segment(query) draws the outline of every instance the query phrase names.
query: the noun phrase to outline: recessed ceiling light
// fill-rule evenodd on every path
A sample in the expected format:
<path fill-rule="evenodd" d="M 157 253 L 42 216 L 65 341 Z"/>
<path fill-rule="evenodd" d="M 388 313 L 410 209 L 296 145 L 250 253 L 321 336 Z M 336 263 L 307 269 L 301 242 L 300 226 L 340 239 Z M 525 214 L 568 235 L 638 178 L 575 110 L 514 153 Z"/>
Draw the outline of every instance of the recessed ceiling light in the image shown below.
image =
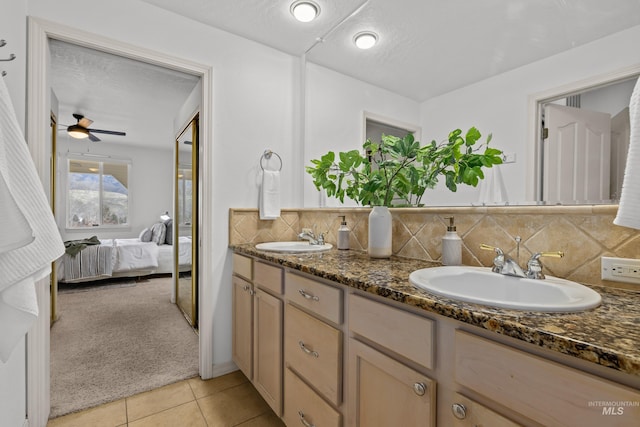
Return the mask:
<path fill-rule="evenodd" d="M 364 32 L 361 32 L 355 35 L 354 40 L 357 47 L 361 49 L 369 49 L 377 43 L 378 37 L 375 33 L 368 31 Z"/>
<path fill-rule="evenodd" d="M 309 22 L 315 19 L 320 13 L 320 7 L 314 2 L 306 0 L 300 0 L 292 3 L 290 10 L 292 14 L 298 21 L 303 22 Z"/>

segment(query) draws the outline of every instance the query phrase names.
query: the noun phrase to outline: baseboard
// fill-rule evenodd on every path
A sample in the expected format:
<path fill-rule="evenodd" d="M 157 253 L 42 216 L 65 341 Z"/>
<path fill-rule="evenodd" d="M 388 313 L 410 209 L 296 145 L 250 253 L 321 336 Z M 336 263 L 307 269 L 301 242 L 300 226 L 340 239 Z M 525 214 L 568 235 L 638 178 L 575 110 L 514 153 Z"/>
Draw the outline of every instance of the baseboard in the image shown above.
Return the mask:
<path fill-rule="evenodd" d="M 239 369 L 236 364 L 232 361 L 213 365 L 212 374 L 212 378 L 213 378 L 227 374 L 235 371 Z"/>

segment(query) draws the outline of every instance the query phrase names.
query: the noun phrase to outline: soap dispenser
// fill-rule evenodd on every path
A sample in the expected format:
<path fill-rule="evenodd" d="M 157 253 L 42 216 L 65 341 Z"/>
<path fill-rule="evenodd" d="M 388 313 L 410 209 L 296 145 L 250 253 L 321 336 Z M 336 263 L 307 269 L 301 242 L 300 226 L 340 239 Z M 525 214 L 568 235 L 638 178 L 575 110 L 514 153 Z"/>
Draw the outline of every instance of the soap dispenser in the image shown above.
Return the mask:
<path fill-rule="evenodd" d="M 456 231 L 456 227 L 454 223 L 454 217 L 448 217 L 449 221 L 449 224 L 446 232 L 442 239 L 442 265 L 460 265 L 462 256 L 462 241 Z"/>
<path fill-rule="evenodd" d="M 338 230 L 337 244 L 337 248 L 341 250 L 348 250 L 350 247 L 350 230 L 347 226 L 346 220 L 345 216 L 340 216 L 342 219 L 341 224 Z"/>

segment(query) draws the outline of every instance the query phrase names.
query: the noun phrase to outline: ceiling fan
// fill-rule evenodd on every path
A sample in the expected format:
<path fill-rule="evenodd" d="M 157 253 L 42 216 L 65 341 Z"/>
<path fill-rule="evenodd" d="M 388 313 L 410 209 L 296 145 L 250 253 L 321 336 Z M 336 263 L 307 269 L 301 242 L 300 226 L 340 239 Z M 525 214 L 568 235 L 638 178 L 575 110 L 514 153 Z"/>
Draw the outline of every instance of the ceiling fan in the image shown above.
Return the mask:
<path fill-rule="evenodd" d="M 126 136 L 125 132 L 114 131 L 88 128 L 93 122 L 93 121 L 83 116 L 82 114 L 74 113 L 73 116 L 77 121 L 77 123 L 73 125 L 67 126 L 67 133 L 72 137 L 78 139 L 83 139 L 88 137 L 91 141 L 96 142 L 101 140 L 93 134 L 96 133 L 101 133 L 105 134 L 122 136 Z"/>

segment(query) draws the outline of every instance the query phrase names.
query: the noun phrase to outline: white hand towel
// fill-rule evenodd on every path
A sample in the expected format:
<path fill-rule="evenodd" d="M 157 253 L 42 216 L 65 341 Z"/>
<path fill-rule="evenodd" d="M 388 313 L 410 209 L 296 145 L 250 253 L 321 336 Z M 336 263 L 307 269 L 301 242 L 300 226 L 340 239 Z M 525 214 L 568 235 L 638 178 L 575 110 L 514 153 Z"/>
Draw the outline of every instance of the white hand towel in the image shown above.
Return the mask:
<path fill-rule="evenodd" d="M 262 182 L 260 196 L 260 207 L 259 211 L 261 220 L 274 220 L 280 216 L 280 172 L 278 171 L 263 170 Z"/>
<path fill-rule="evenodd" d="M 640 77 L 635 86 L 631 96 L 629 108 L 630 120 L 630 141 L 619 206 L 616 218 L 614 220 L 614 224 L 631 228 L 640 229 Z"/>
<path fill-rule="evenodd" d="M 17 120 L 4 79 L 0 78 L 0 174 L 2 183 L 0 193 L 2 236 L 11 236 L 11 249 L 0 250 L 0 326 L 0 360 L 5 361 L 37 316 L 38 310 L 35 295 L 34 283 L 47 275 L 50 270 L 50 264 L 64 253 L 64 247 L 44 191 Z"/>
<path fill-rule="evenodd" d="M 506 188 L 502 177 L 500 167 L 497 165 L 494 166 L 483 171 L 485 178 L 480 183 L 480 193 L 478 201 L 481 205 L 493 204 L 504 205 L 508 204 L 508 200 Z"/>

